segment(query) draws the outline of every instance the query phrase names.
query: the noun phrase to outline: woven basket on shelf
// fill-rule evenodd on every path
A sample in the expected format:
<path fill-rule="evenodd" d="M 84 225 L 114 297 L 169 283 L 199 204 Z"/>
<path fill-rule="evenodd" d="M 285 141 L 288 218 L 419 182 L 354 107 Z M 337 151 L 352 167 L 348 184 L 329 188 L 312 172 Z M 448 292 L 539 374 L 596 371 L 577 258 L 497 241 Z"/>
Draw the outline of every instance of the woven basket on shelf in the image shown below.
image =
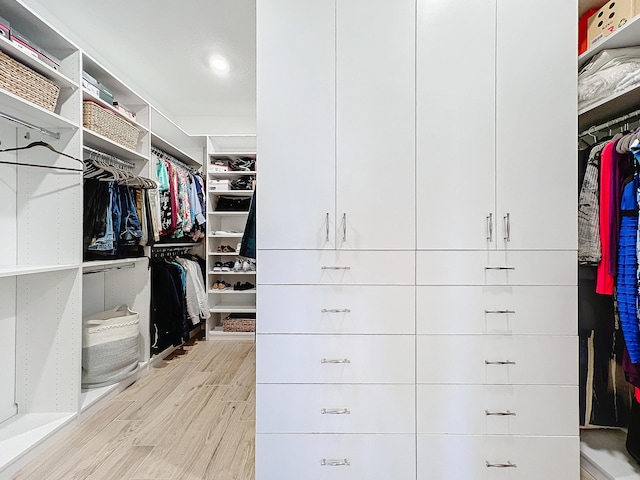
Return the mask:
<path fill-rule="evenodd" d="M 125 147 L 135 150 L 138 143 L 139 131 L 137 127 L 114 113 L 100 106 L 94 102 L 86 101 L 83 104 L 83 126 Z"/>
<path fill-rule="evenodd" d="M 233 318 L 227 317 L 222 320 L 223 328 L 223 332 L 255 332 L 256 321 L 255 319 L 237 318 Z"/>
<path fill-rule="evenodd" d="M 50 111 L 55 110 L 60 90 L 60 87 L 35 71 L 10 57 L 2 52 L 0 52 L 0 87 L 22 98 L 46 109 Z"/>

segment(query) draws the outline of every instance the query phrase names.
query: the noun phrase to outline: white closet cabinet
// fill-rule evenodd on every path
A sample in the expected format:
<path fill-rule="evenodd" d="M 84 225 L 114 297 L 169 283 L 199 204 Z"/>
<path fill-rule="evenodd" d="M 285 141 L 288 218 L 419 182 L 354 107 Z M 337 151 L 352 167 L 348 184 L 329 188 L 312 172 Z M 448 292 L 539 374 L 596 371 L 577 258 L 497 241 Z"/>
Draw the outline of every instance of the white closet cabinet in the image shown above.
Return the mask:
<path fill-rule="evenodd" d="M 257 141 L 261 164 L 271 168 L 261 168 L 258 204 L 260 210 L 274 214 L 257 216 L 257 229 L 262 249 L 310 249 L 335 247 L 335 0 L 277 0 L 267 3 L 257 2 L 257 52 L 259 80 L 257 86 L 259 105 L 257 114 L 260 131 Z"/>
<path fill-rule="evenodd" d="M 262 165 L 277 161 L 278 169 L 268 169 L 260 180 L 258 208 L 278 215 L 257 217 L 262 249 L 315 249 L 322 248 L 398 250 L 415 249 L 415 0 L 404 0 L 390 4 L 385 1 L 345 0 L 331 2 L 279 0 L 265 8 L 259 4 L 258 50 L 259 96 L 258 122 L 261 126 L 258 145 Z"/>
<path fill-rule="evenodd" d="M 495 233 L 491 224 L 495 218 L 495 72 L 496 0 L 474 0 L 466 2 L 443 2 L 439 0 L 418 0 L 417 53 L 417 167 L 417 249 L 484 249 L 494 245 Z"/>
<path fill-rule="evenodd" d="M 417 168 L 418 190 L 417 249 L 515 249 L 573 250 L 577 248 L 575 212 L 577 208 L 575 146 L 575 104 L 566 100 L 576 98 L 576 72 L 574 44 L 575 2 L 550 3 L 548 9 L 541 6 L 524 15 L 528 2 L 505 0 L 476 0 L 457 5 L 446 5 L 436 0 L 421 0 L 418 4 L 417 95 Z M 554 33 L 541 35 L 541 29 Z"/>
<path fill-rule="evenodd" d="M 496 147 L 497 247 L 513 249 L 577 250 L 577 168 L 575 140 L 577 136 L 576 107 L 577 90 L 576 43 L 576 2 L 537 2 L 534 9 L 526 0 L 498 0 L 497 45 Z"/>

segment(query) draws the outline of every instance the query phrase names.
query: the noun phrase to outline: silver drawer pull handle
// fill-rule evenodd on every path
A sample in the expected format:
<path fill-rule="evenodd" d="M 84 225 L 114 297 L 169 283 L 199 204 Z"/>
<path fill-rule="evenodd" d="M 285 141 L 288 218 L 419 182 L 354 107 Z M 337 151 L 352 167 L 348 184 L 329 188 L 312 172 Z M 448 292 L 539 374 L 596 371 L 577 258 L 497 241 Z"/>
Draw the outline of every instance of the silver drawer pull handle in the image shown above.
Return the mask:
<path fill-rule="evenodd" d="M 488 365 L 516 365 L 516 362 L 508 360 L 504 361 L 491 361 L 485 360 L 485 364 Z"/>
<path fill-rule="evenodd" d="M 486 461 L 486 467 L 489 468 L 517 468 L 517 465 L 509 461 L 506 463 L 493 464 Z"/>
<path fill-rule="evenodd" d="M 326 241 L 329 242 L 330 225 L 329 224 L 329 213 L 326 213 Z"/>
<path fill-rule="evenodd" d="M 322 266 L 321 269 L 324 270 L 349 270 L 352 268 L 349 266 Z"/>
<path fill-rule="evenodd" d="M 494 267 L 490 266 L 485 266 L 485 270 L 515 270 L 515 267 L 511 266 L 498 266 Z"/>
<path fill-rule="evenodd" d="M 510 217 L 510 213 L 506 213 L 504 217 L 505 223 L 505 234 L 504 239 L 506 242 L 510 242 L 510 236 L 511 226 Z"/>
<path fill-rule="evenodd" d="M 323 309 L 322 308 L 321 313 L 350 313 L 351 311 L 350 309 L 344 308 L 342 309 Z"/>
<path fill-rule="evenodd" d="M 326 414 L 337 415 L 341 415 L 350 414 L 351 413 L 349 409 L 345 408 L 341 409 L 333 408 L 322 408 L 321 410 L 321 414 L 325 415 Z"/>
<path fill-rule="evenodd" d="M 517 313 L 513 310 L 484 310 L 485 314 L 514 314 Z"/>
<path fill-rule="evenodd" d="M 328 359 L 324 358 L 320 360 L 322 364 L 349 364 L 350 360 L 346 358 L 340 359 Z"/>
<path fill-rule="evenodd" d="M 321 465 L 324 466 L 350 466 L 350 461 L 347 459 L 322 459 L 321 461 Z"/>
<path fill-rule="evenodd" d="M 485 410 L 485 415 L 488 416 L 516 416 L 516 413 L 508 410 L 504 412 L 492 412 Z"/>

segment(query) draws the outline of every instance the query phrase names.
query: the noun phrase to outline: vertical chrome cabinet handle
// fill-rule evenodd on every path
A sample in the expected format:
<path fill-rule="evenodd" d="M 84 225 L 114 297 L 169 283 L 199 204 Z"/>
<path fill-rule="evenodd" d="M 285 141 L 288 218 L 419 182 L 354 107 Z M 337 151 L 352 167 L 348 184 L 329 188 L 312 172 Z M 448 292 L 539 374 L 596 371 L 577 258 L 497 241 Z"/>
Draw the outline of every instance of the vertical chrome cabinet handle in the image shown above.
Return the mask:
<path fill-rule="evenodd" d="M 498 412 L 493 412 L 486 410 L 485 411 L 485 415 L 488 416 L 516 416 L 516 413 L 511 411 L 507 410 L 503 412 L 502 411 Z"/>
<path fill-rule="evenodd" d="M 485 314 L 513 314 L 517 313 L 513 310 L 509 310 L 507 309 L 505 310 L 484 310 Z"/>
<path fill-rule="evenodd" d="M 330 225 L 329 224 L 329 214 L 327 211 L 326 216 L 326 241 L 329 242 Z"/>
<path fill-rule="evenodd" d="M 320 363 L 325 364 L 349 364 L 350 360 L 346 358 L 338 359 L 330 359 L 322 358 L 320 362 Z"/>
<path fill-rule="evenodd" d="M 347 240 L 347 226 L 346 217 L 346 213 L 343 213 L 343 242 L 346 242 Z"/>
<path fill-rule="evenodd" d="M 350 462 L 349 460 L 345 458 L 346 459 L 322 459 L 321 461 L 321 465 L 324 466 L 333 466 L 337 467 L 342 466 L 350 466 Z"/>
<path fill-rule="evenodd" d="M 493 222 L 492 213 L 490 213 L 487 217 L 487 221 L 488 235 L 487 239 L 489 242 L 493 242 Z"/>
<path fill-rule="evenodd" d="M 507 213 L 504 218 L 505 222 L 505 235 L 504 239 L 506 242 L 510 242 L 510 213 Z"/>
<path fill-rule="evenodd" d="M 321 313 L 350 313 L 351 311 L 351 310 L 347 308 L 342 308 L 344 309 L 323 309 L 322 308 Z"/>
<path fill-rule="evenodd" d="M 516 365 L 516 362 L 508 360 L 502 361 L 491 361 L 485 360 L 485 364 L 488 365 Z"/>
<path fill-rule="evenodd" d="M 500 463 L 494 464 L 487 461 L 486 462 L 486 467 L 489 468 L 517 468 L 517 465 L 511 462 L 512 461 L 508 461 L 505 463 Z"/>
<path fill-rule="evenodd" d="M 350 414 L 351 413 L 349 409 L 345 408 L 340 409 L 336 408 L 322 408 L 321 410 L 321 414 L 325 415 L 326 414 L 337 415 L 341 415 Z"/>

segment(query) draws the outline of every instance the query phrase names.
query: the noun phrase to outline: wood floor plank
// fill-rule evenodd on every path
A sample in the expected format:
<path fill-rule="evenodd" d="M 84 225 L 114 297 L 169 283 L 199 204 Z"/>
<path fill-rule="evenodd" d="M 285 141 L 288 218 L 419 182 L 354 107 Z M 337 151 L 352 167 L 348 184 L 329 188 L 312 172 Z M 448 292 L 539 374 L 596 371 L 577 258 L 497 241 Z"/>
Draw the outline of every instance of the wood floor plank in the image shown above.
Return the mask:
<path fill-rule="evenodd" d="M 153 447 L 147 446 L 123 446 L 118 448 L 86 479 L 89 480 L 109 480 L 130 478 L 131 473 L 137 469 L 140 464 L 149 454 L 153 449 Z"/>

